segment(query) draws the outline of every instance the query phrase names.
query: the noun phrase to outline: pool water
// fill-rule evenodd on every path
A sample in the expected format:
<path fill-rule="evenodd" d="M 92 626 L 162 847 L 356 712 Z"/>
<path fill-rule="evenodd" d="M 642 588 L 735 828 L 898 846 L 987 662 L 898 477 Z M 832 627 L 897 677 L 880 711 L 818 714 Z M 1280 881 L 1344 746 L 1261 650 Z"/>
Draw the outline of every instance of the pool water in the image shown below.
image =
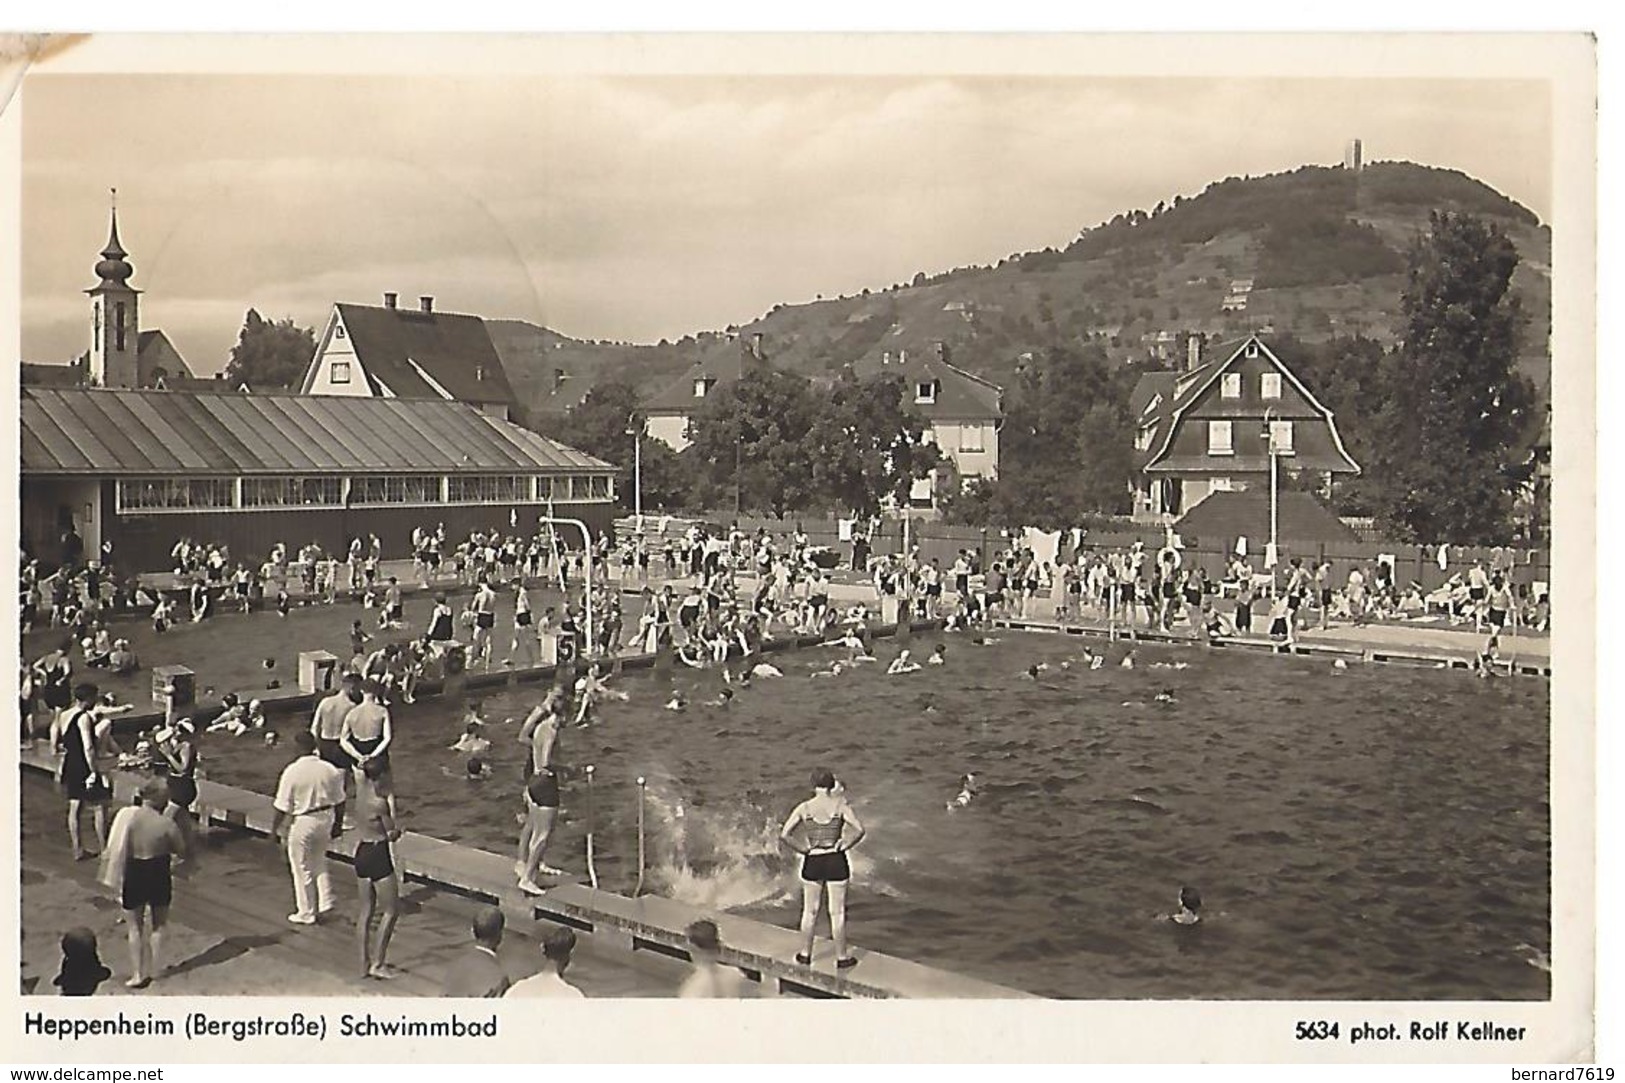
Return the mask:
<path fill-rule="evenodd" d="M 1117 665 L 1128 646 L 1113 645 L 1101 670 L 1075 661 L 1090 643 L 1065 637 L 1012 632 L 985 646 L 947 635 L 948 665 L 890 678 L 878 663 L 831 680 L 810 678 L 834 653 L 818 648 L 772 656 L 786 677 L 755 682 L 727 708 L 700 706 L 721 687 L 717 675 L 693 670 L 625 673 L 612 683 L 631 694 L 590 727 L 563 733 L 559 759 L 579 772 L 566 780 L 564 820 L 548 861 L 582 872 L 589 800 L 582 766 L 595 765 L 591 804 L 601 885 L 629 892 L 636 878 L 636 776 L 646 777 L 647 890 L 793 927 L 800 911 L 796 868 L 777 843 L 778 827 L 819 764 L 835 769 L 871 835 L 855 854 L 849 917 L 853 943 L 1046 995 L 1091 998 L 1545 999 L 1549 994 L 1548 681 L 1531 678 L 1480 680 L 1469 674 L 1175 647 L 1138 647 L 1134 670 Z M 523 752 L 514 723 L 543 693 L 532 683 L 485 698 L 494 778 L 474 784 L 462 779 L 457 705 L 436 700 L 396 708 L 395 770 L 405 828 L 505 854 L 514 848 Z M 288 751 L 211 735 L 203 751 L 210 777 L 270 793 Z M 1206 918 L 1195 930 L 1166 922 L 1182 883 L 1201 890 Z M 976 772 L 981 793 L 966 809 L 947 810 L 964 772 Z M 672 686 L 684 688 L 692 705 L 682 714 L 662 709 Z M 1039 661 L 1049 665 L 1034 681 L 1022 674 Z M 917 657 L 936 641 L 915 639 Z"/>

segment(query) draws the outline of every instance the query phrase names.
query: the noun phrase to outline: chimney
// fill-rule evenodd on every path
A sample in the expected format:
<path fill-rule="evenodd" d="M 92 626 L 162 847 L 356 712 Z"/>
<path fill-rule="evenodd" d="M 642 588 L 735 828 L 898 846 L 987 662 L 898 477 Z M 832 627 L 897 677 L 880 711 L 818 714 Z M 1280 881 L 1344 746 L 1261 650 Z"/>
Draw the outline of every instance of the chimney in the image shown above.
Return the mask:
<path fill-rule="evenodd" d="M 433 313 L 433 296 L 424 295 L 419 297 L 420 303 L 420 310 L 424 313 Z"/>
<path fill-rule="evenodd" d="M 1193 371 L 1199 367 L 1201 342 L 1198 336 L 1192 334 L 1187 341 L 1187 371 Z"/>
<path fill-rule="evenodd" d="M 392 292 L 385 292 L 383 295 L 384 307 L 388 309 L 393 310 L 397 308 L 398 293 Z"/>
<path fill-rule="evenodd" d="M 944 363 L 950 363 L 951 359 L 951 353 L 950 348 L 946 342 L 940 341 L 935 343 L 937 358 Z"/>

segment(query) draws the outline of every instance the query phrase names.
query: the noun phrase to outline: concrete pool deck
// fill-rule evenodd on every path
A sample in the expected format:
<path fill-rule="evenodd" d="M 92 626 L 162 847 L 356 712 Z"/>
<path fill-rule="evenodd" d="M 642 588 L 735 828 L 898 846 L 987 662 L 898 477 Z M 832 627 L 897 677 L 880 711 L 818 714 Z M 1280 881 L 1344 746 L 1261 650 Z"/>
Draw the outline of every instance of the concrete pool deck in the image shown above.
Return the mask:
<path fill-rule="evenodd" d="M 627 961 L 650 956 L 686 962 L 689 958 L 684 931 L 690 922 L 707 917 L 717 922 L 724 942 L 723 962 L 739 968 L 773 994 L 838 999 L 923 998 L 990 999 L 1029 998 L 1033 994 L 932 968 L 881 953 L 853 948 L 860 965 L 844 972 L 835 968 L 831 942 L 821 937 L 810 968 L 792 961 L 801 943 L 797 932 L 724 913 L 713 913 L 657 896 L 630 898 L 580 884 L 561 883 L 539 897 L 523 895 L 513 883 L 512 858 L 409 832 L 393 848 L 404 882 L 502 907 L 512 930 L 529 933 L 556 924 L 569 925 L 599 954 Z M 273 813 L 269 797 L 201 779 L 197 807 L 200 821 L 268 837 Z M 22 769 L 49 775 L 54 769 L 54 758 L 37 745 L 21 754 Z M 348 832 L 328 846 L 330 858 L 348 864 L 356 842 Z M 139 776 L 121 771 L 115 778 L 118 800 L 127 800 L 139 783 Z M 267 865 L 281 869 L 280 853 L 266 853 Z M 105 956 L 119 949 L 116 945 L 103 948 Z M 345 962 L 352 950 L 346 934 Z M 278 890 L 285 896 L 291 891 L 284 882 Z"/>

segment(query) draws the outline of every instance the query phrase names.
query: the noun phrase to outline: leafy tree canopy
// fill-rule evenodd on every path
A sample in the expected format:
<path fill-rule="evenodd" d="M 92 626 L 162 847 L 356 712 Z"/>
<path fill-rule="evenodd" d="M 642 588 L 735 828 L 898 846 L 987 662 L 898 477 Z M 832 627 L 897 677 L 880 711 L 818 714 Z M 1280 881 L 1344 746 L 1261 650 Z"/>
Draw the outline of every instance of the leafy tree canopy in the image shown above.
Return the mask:
<path fill-rule="evenodd" d="M 312 329 L 296 326 L 291 318 L 273 322 L 265 320 L 255 309 L 250 308 L 225 370 L 225 377 L 233 387 L 245 383 L 252 389 L 281 389 L 298 388 L 317 349 Z"/>

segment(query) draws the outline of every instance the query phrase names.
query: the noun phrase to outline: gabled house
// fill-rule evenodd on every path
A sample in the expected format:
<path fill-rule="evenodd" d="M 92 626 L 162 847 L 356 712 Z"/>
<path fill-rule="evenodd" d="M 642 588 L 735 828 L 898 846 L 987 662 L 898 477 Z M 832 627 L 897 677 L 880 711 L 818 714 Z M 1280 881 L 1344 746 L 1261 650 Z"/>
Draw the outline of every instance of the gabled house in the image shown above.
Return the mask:
<path fill-rule="evenodd" d="M 421 297 L 418 310 L 400 309 L 395 293 L 385 293 L 383 306 L 335 303 L 300 389 L 303 394 L 456 401 L 466 403 L 486 414 L 507 421 L 517 401 L 484 321 L 478 316 L 434 311 L 432 296 Z"/>
<path fill-rule="evenodd" d="M 979 478 L 995 479 L 998 473 L 999 431 L 1003 416 L 1001 388 L 950 363 L 946 348 L 940 344 L 933 355 L 884 354 L 859 361 L 852 369 L 860 379 L 894 374 L 905 382 L 906 402 L 926 420 L 925 440 L 937 445 L 950 464 L 917 483 L 910 501 L 915 508 L 931 508 L 939 494 Z M 648 434 L 680 452 L 689 445 L 688 424 L 708 400 L 737 379 L 752 364 L 767 364 L 758 334 L 740 348 L 737 359 L 730 350 L 696 362 L 678 380 L 644 403 Z"/>
<path fill-rule="evenodd" d="M 762 334 L 756 333 L 732 346 L 721 343 L 692 365 L 676 381 L 643 402 L 643 408 L 648 435 L 665 443 L 675 451 L 682 452 L 691 442 L 688 431 L 690 421 L 719 389 L 741 378 L 747 367 L 768 364 Z"/>
<path fill-rule="evenodd" d="M 1359 474 L 1360 468 L 1346 451 L 1331 413 L 1257 335 L 1214 349 L 1209 360 L 1202 362 L 1194 338 L 1184 371 L 1145 373 L 1132 392 L 1131 407 L 1136 419 L 1136 450 L 1139 466 L 1135 496 L 1135 515 L 1151 518 L 1183 515 L 1213 492 L 1240 491 L 1269 484 L 1272 448 L 1282 474 L 1310 474 L 1328 491 L 1337 476 Z"/>
<path fill-rule="evenodd" d="M 902 351 L 896 358 L 884 352 L 878 361 L 868 357 L 853 367 L 860 378 L 894 375 L 903 379 L 907 403 L 927 421 L 925 440 L 935 444 L 951 465 L 945 470 L 940 469 L 916 484 L 911 500 L 916 507 L 934 506 L 937 496 L 981 478 L 995 479 L 998 473 L 1000 428 L 1003 420 L 1002 388 L 951 363 L 946 345 L 939 342 L 933 354 L 911 356 Z"/>

